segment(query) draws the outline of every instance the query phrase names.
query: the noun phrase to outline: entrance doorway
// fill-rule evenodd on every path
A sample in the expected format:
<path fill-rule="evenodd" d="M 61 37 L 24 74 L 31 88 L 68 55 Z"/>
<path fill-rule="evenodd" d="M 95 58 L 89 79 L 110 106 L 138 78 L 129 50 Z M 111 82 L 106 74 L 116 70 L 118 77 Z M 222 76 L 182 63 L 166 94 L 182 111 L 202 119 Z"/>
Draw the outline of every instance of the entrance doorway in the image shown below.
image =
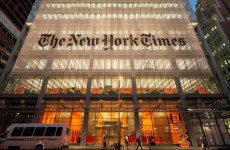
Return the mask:
<path fill-rule="evenodd" d="M 105 121 L 103 125 L 101 126 L 96 126 L 96 135 L 95 144 L 98 145 L 102 145 L 103 141 L 103 137 L 106 136 L 106 139 L 107 145 L 111 145 L 118 142 L 119 141 L 119 137 L 118 133 L 120 132 L 120 140 L 121 142 L 125 141 L 123 140 L 125 136 L 127 133 L 127 126 L 121 126 L 121 128 L 119 132 L 119 125 L 118 127 L 119 122 L 115 121 Z"/>
<path fill-rule="evenodd" d="M 108 140 L 107 145 L 109 144 L 110 145 L 114 143 L 119 141 L 118 136 L 120 137 L 120 142 L 124 144 L 124 137 L 128 135 L 134 135 L 135 133 L 135 121 L 134 116 L 133 109 L 131 110 L 133 103 L 134 102 L 130 101 L 123 102 L 122 107 L 117 107 L 117 101 L 103 101 L 103 107 L 100 107 L 94 111 L 90 111 L 89 114 L 88 131 L 87 136 L 90 136 L 94 138 L 93 143 L 90 141 L 86 141 L 86 144 L 90 145 L 91 144 L 99 145 L 102 146 L 103 140 L 103 135 L 107 135 L 108 136 Z M 97 101 L 92 101 L 90 106 L 94 109 L 97 102 Z"/>

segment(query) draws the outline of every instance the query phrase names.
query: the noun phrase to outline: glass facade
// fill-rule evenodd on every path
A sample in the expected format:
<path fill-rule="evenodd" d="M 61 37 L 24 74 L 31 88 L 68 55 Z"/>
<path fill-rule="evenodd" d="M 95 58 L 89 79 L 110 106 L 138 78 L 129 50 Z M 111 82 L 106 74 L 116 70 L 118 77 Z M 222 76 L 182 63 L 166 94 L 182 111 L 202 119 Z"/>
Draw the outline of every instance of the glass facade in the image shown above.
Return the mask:
<path fill-rule="evenodd" d="M 40 4 L 13 69 L 6 83 L 4 94 L 8 94 L 20 96 L 25 94 L 32 99 L 41 110 L 35 116 L 37 122 L 44 123 L 66 123 L 70 125 L 71 131 L 70 142 L 80 144 L 102 144 L 103 136 L 107 135 L 108 144 L 118 141 L 124 142 L 124 137 L 128 135 L 130 143 L 134 145 L 136 136 L 141 133 L 143 143 L 148 144 L 148 137 L 153 136 L 157 144 L 173 144 L 187 147 L 197 143 L 191 143 L 191 127 L 186 122 L 187 118 L 180 106 L 185 104 L 194 97 L 194 102 L 200 97 L 214 101 L 223 98 L 222 92 L 214 78 L 210 70 L 195 33 L 187 12 L 187 4 L 185 0 L 137 0 L 115 1 L 80 0 L 76 1 L 68 0 L 37 0 Z"/>
<path fill-rule="evenodd" d="M 4 91 L 4 94 L 38 94 L 40 92 L 42 83 L 43 82 L 43 78 L 38 76 L 37 77 L 35 76 L 32 77 L 30 76 L 22 77 L 14 77 L 10 78 L 6 87 Z"/>
<path fill-rule="evenodd" d="M 77 76 L 67 76 L 59 77 L 61 76 L 57 76 L 55 77 L 51 77 L 49 78 L 46 90 L 47 95 L 48 94 L 86 94 L 87 77 Z"/>

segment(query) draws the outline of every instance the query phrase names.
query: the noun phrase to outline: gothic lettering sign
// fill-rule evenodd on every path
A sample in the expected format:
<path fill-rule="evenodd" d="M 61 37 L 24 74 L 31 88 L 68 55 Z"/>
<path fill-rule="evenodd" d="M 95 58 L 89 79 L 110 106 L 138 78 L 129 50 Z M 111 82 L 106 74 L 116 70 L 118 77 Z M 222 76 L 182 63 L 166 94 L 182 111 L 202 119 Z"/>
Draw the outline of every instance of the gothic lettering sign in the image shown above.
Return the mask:
<path fill-rule="evenodd" d="M 174 38 L 158 38 L 153 35 L 149 33 L 150 34 L 142 34 L 139 36 L 135 36 L 131 34 L 127 37 L 122 38 L 118 37 L 116 37 L 112 34 L 106 35 L 108 34 L 104 34 L 101 38 L 97 37 L 97 38 L 88 37 L 88 36 L 84 37 L 80 34 L 70 34 L 69 37 L 63 38 L 59 38 L 54 34 L 42 34 L 41 37 L 38 42 L 39 46 L 43 47 L 48 46 L 52 48 L 56 48 L 58 46 L 65 46 L 70 47 L 74 45 L 77 46 L 83 46 L 85 45 L 90 46 L 103 45 L 103 49 L 106 50 L 113 50 L 113 47 L 122 45 L 127 46 L 137 46 L 142 45 L 147 47 L 152 46 L 185 46 L 186 44 L 185 40 L 181 37 L 177 38 L 173 37 Z"/>

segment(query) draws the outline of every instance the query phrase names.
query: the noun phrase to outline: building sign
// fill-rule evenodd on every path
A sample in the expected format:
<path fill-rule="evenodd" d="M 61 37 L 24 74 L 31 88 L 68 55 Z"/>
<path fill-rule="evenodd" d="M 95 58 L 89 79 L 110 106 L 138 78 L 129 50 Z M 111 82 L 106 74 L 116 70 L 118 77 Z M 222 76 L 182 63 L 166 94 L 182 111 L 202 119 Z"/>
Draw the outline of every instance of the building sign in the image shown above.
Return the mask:
<path fill-rule="evenodd" d="M 185 46 L 186 44 L 185 40 L 181 37 L 177 38 L 173 37 L 174 38 L 159 38 L 149 33 L 150 34 L 142 34 L 139 36 L 135 36 L 131 34 L 127 37 L 122 38 L 118 37 L 116 37 L 112 34 L 106 35 L 108 34 L 104 34 L 101 38 L 97 37 L 96 38 L 88 37 L 89 36 L 84 37 L 80 34 L 70 34 L 69 37 L 64 38 L 60 38 L 58 37 L 54 34 L 42 34 L 41 37 L 38 42 L 39 46 L 43 47 L 48 46 L 52 48 L 56 48 L 58 46 L 63 46 L 70 47 L 74 45 L 77 46 L 83 46 L 85 45 L 90 46 L 103 45 L 103 49 L 106 50 L 113 50 L 114 45 L 115 46 L 122 46 L 120 45 L 129 46 L 137 46 L 142 45 L 147 47 L 154 46 Z"/>

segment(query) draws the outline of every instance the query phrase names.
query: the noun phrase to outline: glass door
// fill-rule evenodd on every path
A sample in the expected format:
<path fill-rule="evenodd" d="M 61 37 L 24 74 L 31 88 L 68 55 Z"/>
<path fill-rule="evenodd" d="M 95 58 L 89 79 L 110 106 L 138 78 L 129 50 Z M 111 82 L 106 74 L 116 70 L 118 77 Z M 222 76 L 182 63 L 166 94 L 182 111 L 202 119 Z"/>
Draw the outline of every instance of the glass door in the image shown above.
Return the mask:
<path fill-rule="evenodd" d="M 105 137 L 106 142 L 107 146 L 110 145 L 111 145 L 118 142 L 119 134 L 118 136 L 118 132 L 122 133 L 121 137 L 120 138 L 121 138 L 121 142 L 124 143 L 124 138 L 127 134 L 127 127 L 121 127 L 121 131 L 119 131 L 118 124 L 118 122 L 108 122 L 103 125 L 104 126 L 98 127 L 96 129 L 96 143 L 94 144 L 98 145 L 102 145 L 103 143 L 103 138 Z"/>
<path fill-rule="evenodd" d="M 205 134 L 206 137 L 209 144 L 209 146 L 214 146 L 223 145 L 223 142 L 222 142 L 220 134 L 217 127 L 214 122 L 210 121 L 211 122 L 206 122 L 203 126 L 203 127 Z"/>

